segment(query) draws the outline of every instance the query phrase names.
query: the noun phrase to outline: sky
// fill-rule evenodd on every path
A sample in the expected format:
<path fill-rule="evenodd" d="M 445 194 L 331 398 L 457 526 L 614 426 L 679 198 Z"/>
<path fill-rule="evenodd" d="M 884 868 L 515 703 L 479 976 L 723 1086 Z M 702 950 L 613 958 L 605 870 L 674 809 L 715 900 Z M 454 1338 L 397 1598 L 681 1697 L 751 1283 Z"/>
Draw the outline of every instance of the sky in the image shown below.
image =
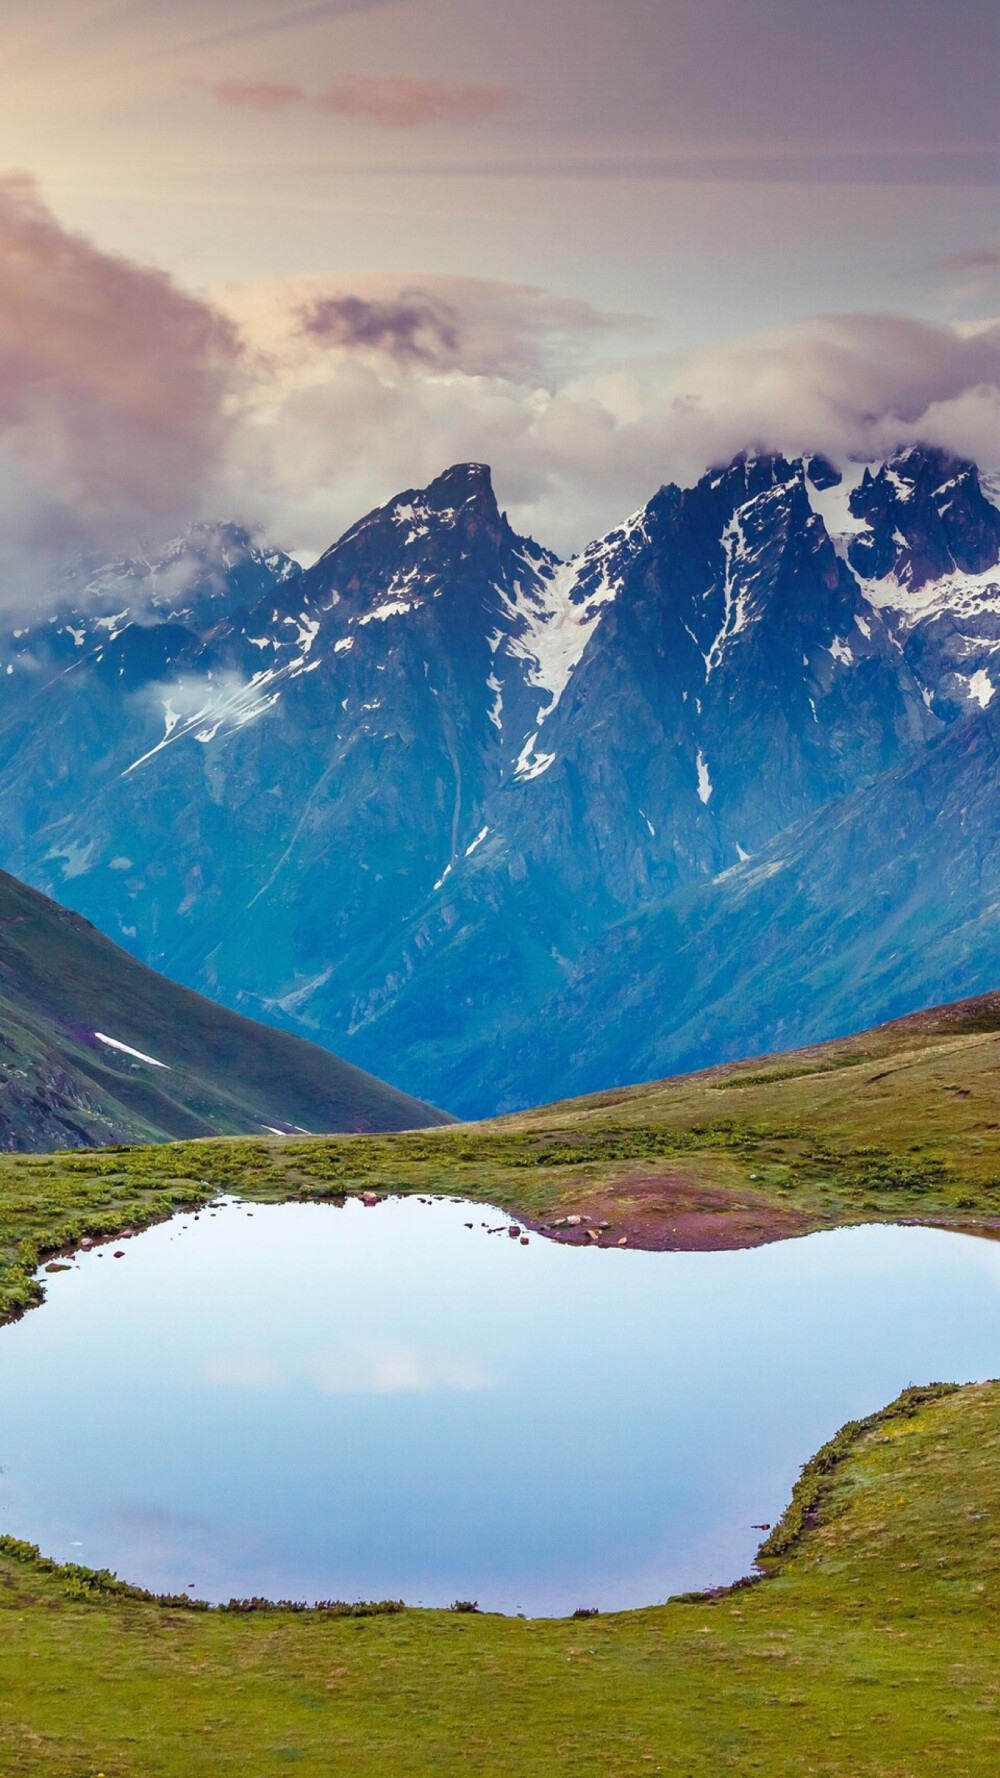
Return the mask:
<path fill-rule="evenodd" d="M 688 476 L 741 446 L 881 450 L 919 430 L 963 451 L 995 452 L 1000 296 L 1000 125 L 995 98 L 1000 28 L 994 0 L 469 0 L 6 0 L 0 112 L 0 361 L 13 366 L 15 397 L 0 401 L 0 563 L 88 541 L 99 548 L 225 507 L 308 556 L 369 505 L 467 455 L 491 461 L 511 518 L 569 550 L 637 505 L 666 478 Z"/>

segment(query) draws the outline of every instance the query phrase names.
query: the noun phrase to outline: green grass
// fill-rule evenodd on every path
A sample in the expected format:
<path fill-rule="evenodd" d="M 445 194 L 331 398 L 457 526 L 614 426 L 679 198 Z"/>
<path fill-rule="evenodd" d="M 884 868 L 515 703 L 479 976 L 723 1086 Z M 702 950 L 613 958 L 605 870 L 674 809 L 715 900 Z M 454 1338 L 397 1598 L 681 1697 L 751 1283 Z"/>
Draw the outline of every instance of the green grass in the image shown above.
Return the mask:
<path fill-rule="evenodd" d="M 846 1430 L 814 1459 L 763 1555 L 768 1578 L 726 1595 L 613 1616 L 549 1622 L 410 1610 L 361 1615 L 262 1610 L 239 1614 L 164 1605 L 11 1544 L 0 1545 L 0 1773 L 86 1775 L 314 1774 L 633 1778 L 638 1774 L 905 1778 L 994 1774 L 1000 1766 L 1000 1384 L 909 1394 L 893 1410 Z M 38 1298 L 32 1275 L 39 1256 L 90 1235 L 139 1226 L 225 1190 L 261 1202 L 300 1196 L 337 1198 L 362 1188 L 459 1193 L 539 1221 L 588 1204 L 655 1205 L 664 1178 L 714 1196 L 718 1216 L 749 1202 L 796 1212 L 811 1227 L 880 1216 L 1000 1226 L 1000 1053 L 993 1025 L 949 1011 L 803 1054 L 619 1092 L 488 1124 L 385 1137 L 205 1141 L 95 1153 L 0 1157 L 0 1311 L 11 1315 Z"/>
<path fill-rule="evenodd" d="M 913 1402 L 858 1429 L 809 1491 L 807 1523 L 773 1577 L 725 1596 L 583 1621 L 535 1621 L 418 1610 L 363 1618 L 272 1612 L 238 1617 L 78 1593 L 70 1576 L 0 1554 L 0 1769 L 5 1773 L 150 1778 L 278 1774 L 291 1765 L 308 1775 L 510 1775 L 632 1778 L 656 1772 L 691 1778 L 758 1772 L 768 1778 L 814 1773 L 845 1778 L 992 1775 L 1000 1764 L 1000 1385 L 986 1385 Z"/>
<path fill-rule="evenodd" d="M 38 1299 L 30 1278 L 41 1254 L 91 1235 L 142 1225 L 223 1190 L 268 1202 L 299 1196 L 334 1198 L 360 1190 L 454 1193 L 539 1222 L 601 1201 L 626 1228 L 636 1206 L 666 1215 L 658 1182 L 666 1180 L 717 1196 L 719 1215 L 750 1203 L 799 1218 L 802 1226 L 820 1228 L 854 1220 L 901 1219 L 1000 1229 L 1000 1032 L 957 1026 L 955 1008 L 812 1050 L 601 1095 L 491 1122 L 393 1135 L 314 1138 L 221 1139 L 42 1156 L 0 1155 L 0 1315 Z"/>

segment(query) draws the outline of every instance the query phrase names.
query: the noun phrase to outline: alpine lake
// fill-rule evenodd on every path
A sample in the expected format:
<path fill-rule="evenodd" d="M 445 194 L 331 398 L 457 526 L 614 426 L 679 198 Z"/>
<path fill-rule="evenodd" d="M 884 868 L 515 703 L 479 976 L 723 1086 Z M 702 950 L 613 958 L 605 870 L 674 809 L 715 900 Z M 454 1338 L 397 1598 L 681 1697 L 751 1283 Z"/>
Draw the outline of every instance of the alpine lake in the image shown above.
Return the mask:
<path fill-rule="evenodd" d="M 752 1571 L 756 1549 L 787 1503 L 800 1466 L 846 1421 L 875 1411 L 911 1383 L 979 1381 L 1000 1374 L 1000 1243 L 932 1228 L 871 1223 L 732 1252 L 650 1252 L 522 1236 L 504 1213 L 453 1199 L 405 1197 L 379 1202 L 255 1204 L 226 1199 L 43 1270 L 45 1303 L 0 1331 L 0 1532 L 37 1543 L 48 1557 L 111 1571 L 152 1591 L 204 1599 L 387 1600 L 546 1616 L 648 1605 L 689 1590 L 725 1586 Z"/>

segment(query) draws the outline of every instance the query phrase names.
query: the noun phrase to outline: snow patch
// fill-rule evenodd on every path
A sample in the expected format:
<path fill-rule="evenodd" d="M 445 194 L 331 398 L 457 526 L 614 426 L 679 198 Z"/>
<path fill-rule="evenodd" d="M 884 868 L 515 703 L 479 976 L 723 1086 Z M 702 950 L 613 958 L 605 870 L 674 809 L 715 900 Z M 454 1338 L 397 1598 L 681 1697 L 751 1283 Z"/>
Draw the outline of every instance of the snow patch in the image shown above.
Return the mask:
<path fill-rule="evenodd" d="M 979 669 L 967 677 L 968 693 L 970 702 L 976 702 L 983 710 L 990 704 L 996 689 L 985 669 Z"/>
<path fill-rule="evenodd" d="M 708 652 L 704 657 L 706 680 L 720 663 L 727 642 L 744 629 L 746 622 L 747 587 L 743 583 L 738 592 L 734 591 L 736 568 L 749 551 L 741 519 L 741 508 L 729 522 L 723 533 L 722 541 L 725 560 L 723 591 L 723 617 L 721 626 Z"/>
<path fill-rule="evenodd" d="M 521 552 L 528 579 L 515 581 L 513 595 L 500 585 L 496 589 L 509 616 L 520 624 L 520 633 L 506 639 L 507 653 L 530 663 L 527 682 L 545 695 L 546 701 L 536 714 L 537 728 L 554 712 L 606 607 L 617 600 L 628 566 L 648 540 L 645 507 L 569 562 L 539 561 Z M 499 634 L 491 641 L 495 650 L 505 638 Z"/>
<path fill-rule="evenodd" d="M 152 1066 L 170 1071 L 169 1066 L 148 1054 L 108 1035 L 95 1030 L 94 1035 L 97 1040 L 109 1048 Z"/>
<path fill-rule="evenodd" d="M 421 601 L 407 601 L 395 599 L 390 599 L 370 612 L 359 617 L 356 621 L 359 626 L 364 626 L 376 621 L 385 622 L 391 617 L 404 615 L 418 607 Z"/>
<path fill-rule="evenodd" d="M 943 613 L 965 616 L 994 612 L 1000 614 L 1000 564 L 974 574 L 956 570 L 926 583 L 916 592 L 892 573 L 879 580 L 861 580 L 860 585 L 867 600 L 875 609 L 892 611 L 896 623 L 909 630 L 925 619 Z"/>
<path fill-rule="evenodd" d="M 710 777 L 708 767 L 701 749 L 699 748 L 696 761 L 698 785 L 697 793 L 703 805 L 707 805 L 713 793 L 713 788 Z"/>
<path fill-rule="evenodd" d="M 556 758 L 556 753 L 535 752 L 535 747 L 538 737 L 537 731 L 529 735 L 522 749 L 514 768 L 514 777 L 516 781 L 523 783 L 531 781 L 539 777 L 549 768 Z"/>
<path fill-rule="evenodd" d="M 862 481 L 867 466 L 874 474 L 879 466 L 861 463 L 849 463 L 843 466 L 843 479 L 839 485 L 823 490 L 816 489 L 806 474 L 804 484 L 811 509 L 822 521 L 837 554 L 845 561 L 851 540 L 869 529 L 867 520 L 854 516 L 850 510 L 850 497 Z"/>

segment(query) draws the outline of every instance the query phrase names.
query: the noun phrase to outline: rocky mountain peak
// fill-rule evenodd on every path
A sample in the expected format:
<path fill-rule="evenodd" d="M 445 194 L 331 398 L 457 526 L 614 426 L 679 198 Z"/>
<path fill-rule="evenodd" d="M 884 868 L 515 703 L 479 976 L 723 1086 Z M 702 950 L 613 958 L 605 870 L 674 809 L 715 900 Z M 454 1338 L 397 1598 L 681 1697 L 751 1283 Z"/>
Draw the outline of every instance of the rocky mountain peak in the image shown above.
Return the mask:
<path fill-rule="evenodd" d="M 852 566 L 862 579 L 878 581 L 893 577 L 900 587 L 917 594 L 928 584 L 953 573 L 979 574 L 1000 564 L 1000 512 L 984 496 L 975 464 L 936 448 L 917 444 L 891 457 L 874 471 L 867 467 L 850 497 L 850 513 L 864 524 L 850 543 L 848 554 Z"/>
<path fill-rule="evenodd" d="M 448 514 L 455 513 L 473 504 L 492 516 L 499 516 L 490 467 L 484 463 L 465 462 L 452 465 L 428 485 L 424 497 L 428 509 Z"/>

